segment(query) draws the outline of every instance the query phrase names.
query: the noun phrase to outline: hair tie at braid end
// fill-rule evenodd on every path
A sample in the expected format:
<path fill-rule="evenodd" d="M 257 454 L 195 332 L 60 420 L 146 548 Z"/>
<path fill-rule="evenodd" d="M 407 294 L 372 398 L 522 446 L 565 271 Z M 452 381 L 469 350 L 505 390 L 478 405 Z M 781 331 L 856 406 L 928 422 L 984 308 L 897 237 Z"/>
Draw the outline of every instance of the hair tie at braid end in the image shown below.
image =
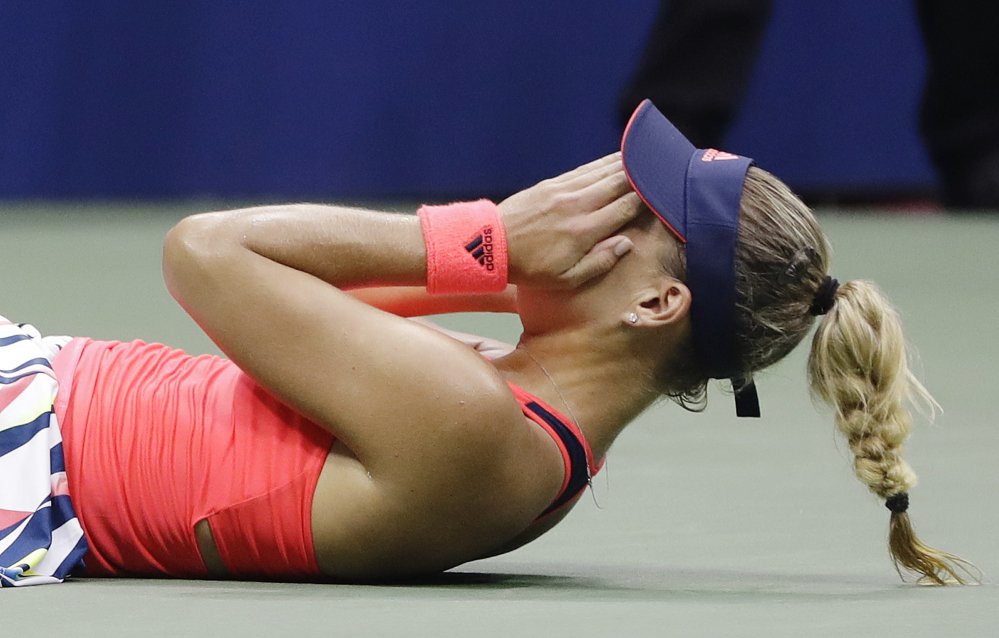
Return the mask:
<path fill-rule="evenodd" d="M 839 285 L 838 280 L 827 275 L 820 285 L 809 309 L 809 313 L 814 316 L 823 315 L 827 313 L 833 306 L 835 302 L 835 295 Z"/>
<path fill-rule="evenodd" d="M 902 513 L 907 511 L 909 503 L 909 498 L 907 492 L 902 492 L 891 496 L 886 499 L 885 506 L 894 513 Z"/>

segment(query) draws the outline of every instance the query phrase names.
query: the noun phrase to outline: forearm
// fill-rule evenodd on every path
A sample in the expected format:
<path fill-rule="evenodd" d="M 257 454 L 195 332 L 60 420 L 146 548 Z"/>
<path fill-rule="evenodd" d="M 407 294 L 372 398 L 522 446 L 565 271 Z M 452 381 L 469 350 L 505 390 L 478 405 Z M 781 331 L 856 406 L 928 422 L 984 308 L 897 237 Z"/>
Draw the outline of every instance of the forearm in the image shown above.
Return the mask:
<path fill-rule="evenodd" d="M 296 204 L 253 208 L 198 215 L 185 219 L 171 233 L 174 239 L 199 248 L 184 254 L 195 255 L 211 252 L 216 258 L 239 249 L 245 249 L 275 262 L 312 275 L 340 288 L 360 288 L 371 285 L 424 286 L 426 279 L 426 254 L 419 221 L 415 216 L 319 205 Z"/>
<path fill-rule="evenodd" d="M 184 220 L 168 234 L 164 256 L 164 273 L 170 290 L 194 315 L 200 307 L 217 309 L 222 291 L 237 304 L 241 293 L 257 285 L 254 270 L 262 266 L 257 260 L 310 276 L 345 291 L 382 286 L 425 288 L 428 276 L 427 253 L 419 217 L 320 205 L 282 205 L 195 215 Z M 637 195 L 631 192 L 617 155 L 611 155 L 515 194 L 499 204 L 497 213 L 505 230 L 508 262 L 508 281 L 518 286 L 548 288 L 574 288 L 609 271 L 633 245 L 627 236 L 616 234 L 641 210 Z M 406 293 L 409 298 L 382 299 L 370 304 L 406 314 L 468 310 L 515 311 L 515 294 L 509 287 L 506 292 L 476 301 L 464 294 L 435 300 L 419 292 Z M 442 272 L 435 259 L 435 277 Z M 488 289 L 499 281 L 488 281 Z"/>
<path fill-rule="evenodd" d="M 376 287 L 352 289 L 348 291 L 351 296 L 372 306 L 403 317 L 410 317 L 461 312 L 517 313 L 516 287 L 511 285 L 500 293 L 480 294 L 430 295 L 423 286 Z"/>

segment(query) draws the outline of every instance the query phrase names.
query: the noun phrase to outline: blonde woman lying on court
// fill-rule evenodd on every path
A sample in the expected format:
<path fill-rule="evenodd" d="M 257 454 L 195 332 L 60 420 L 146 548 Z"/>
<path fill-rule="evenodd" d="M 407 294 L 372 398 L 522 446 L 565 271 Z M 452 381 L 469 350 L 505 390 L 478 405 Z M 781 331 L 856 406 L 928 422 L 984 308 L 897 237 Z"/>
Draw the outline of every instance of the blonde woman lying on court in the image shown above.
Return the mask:
<path fill-rule="evenodd" d="M 813 391 L 835 407 L 836 421 L 856 457 L 856 474 L 891 509 L 890 550 L 897 563 L 936 583 L 963 582 L 960 559 L 927 547 L 912 534 L 906 507 L 915 476 L 899 454 L 911 427 L 905 399 L 931 399 L 909 372 L 897 316 L 872 283 L 854 281 L 839 285 L 829 277 L 827 243 L 810 211 L 780 182 L 741 156 L 695 148 L 647 101 L 625 130 L 621 154 L 610 155 L 493 204 L 485 201 L 422 208 L 417 217 L 314 205 L 275 206 L 197 215 L 178 223 L 165 240 L 164 274 L 170 292 L 228 357 L 191 356 L 161 345 L 40 337 L 30 326 L 0 325 L 0 461 L 6 486 L 0 492 L 0 565 L 5 586 L 55 581 L 69 575 L 368 581 L 433 573 L 524 545 L 557 524 L 576 502 L 624 426 L 664 394 L 687 408 L 703 405 L 709 378 L 732 380 L 739 414 L 760 413 L 752 375 L 787 355 L 822 314 L 808 365 Z M 488 353 L 404 317 L 469 310 L 518 312 L 525 332 L 515 350 Z"/>

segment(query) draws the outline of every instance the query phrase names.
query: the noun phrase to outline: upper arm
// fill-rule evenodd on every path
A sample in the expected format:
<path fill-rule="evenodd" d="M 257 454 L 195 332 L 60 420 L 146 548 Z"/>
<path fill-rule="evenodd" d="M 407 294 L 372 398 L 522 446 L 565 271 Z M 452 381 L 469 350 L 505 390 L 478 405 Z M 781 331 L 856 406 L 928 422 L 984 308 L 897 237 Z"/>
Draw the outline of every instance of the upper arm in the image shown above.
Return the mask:
<path fill-rule="evenodd" d="M 495 426 L 522 418 L 516 403 L 496 371 L 474 351 L 435 331 L 369 306 L 312 275 L 265 258 L 233 242 L 218 242 L 211 233 L 212 218 L 184 222 L 167 237 L 164 255 L 165 274 L 172 293 L 212 339 L 244 371 L 286 403 L 336 434 L 372 473 L 389 472 L 440 480 L 442 469 L 470 467 L 489 459 L 481 450 L 504 443 L 496 439 L 523 429 Z M 479 439 L 486 448 L 466 444 Z"/>

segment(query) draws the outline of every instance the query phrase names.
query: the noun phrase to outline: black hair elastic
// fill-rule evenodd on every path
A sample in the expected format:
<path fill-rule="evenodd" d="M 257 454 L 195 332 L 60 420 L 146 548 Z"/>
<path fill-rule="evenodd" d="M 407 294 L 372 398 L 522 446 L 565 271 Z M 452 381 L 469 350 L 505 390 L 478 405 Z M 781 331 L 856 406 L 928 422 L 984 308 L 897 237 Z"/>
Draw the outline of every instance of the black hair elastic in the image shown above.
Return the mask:
<path fill-rule="evenodd" d="M 885 504 L 886 507 L 893 512 L 898 513 L 902 513 L 907 511 L 909 503 L 909 498 L 907 492 L 900 492 L 902 493 L 895 494 L 887 498 Z"/>
<path fill-rule="evenodd" d="M 838 280 L 827 275 L 819 287 L 809 309 L 810 314 L 814 316 L 823 315 L 827 313 L 833 306 L 835 302 L 835 295 L 839 285 Z"/>

